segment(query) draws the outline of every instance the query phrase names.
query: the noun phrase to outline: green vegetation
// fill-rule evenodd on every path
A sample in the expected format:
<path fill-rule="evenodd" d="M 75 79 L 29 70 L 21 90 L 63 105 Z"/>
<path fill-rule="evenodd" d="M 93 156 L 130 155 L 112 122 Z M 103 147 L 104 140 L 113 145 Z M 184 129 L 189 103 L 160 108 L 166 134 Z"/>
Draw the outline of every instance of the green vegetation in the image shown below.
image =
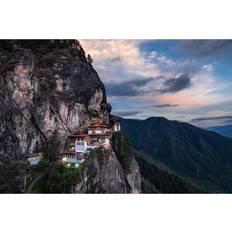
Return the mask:
<path fill-rule="evenodd" d="M 200 187 L 196 186 L 188 180 L 172 172 L 166 167 L 163 165 L 159 163 L 154 161 L 154 159 L 150 158 L 151 157 L 144 155 L 146 154 L 136 152 L 136 159 L 139 165 L 142 178 L 141 188 L 143 193 L 203 193 L 204 191 Z"/>
<path fill-rule="evenodd" d="M 46 174 L 40 179 L 37 182 L 33 188 L 33 192 L 42 193 L 70 193 L 75 185 L 78 181 L 81 176 L 81 172 L 92 163 L 94 156 L 98 155 L 100 156 L 102 151 L 100 149 L 96 149 L 92 151 L 91 151 L 89 155 L 86 157 L 85 161 L 77 166 L 76 164 L 65 165 L 57 163 L 51 163 L 49 168 Z"/>
<path fill-rule="evenodd" d="M 130 171 L 130 169 L 133 159 L 133 150 L 128 136 L 123 131 L 119 131 L 119 132 L 114 133 L 112 140 L 112 145 L 118 159 L 121 164 L 126 171 Z"/>
<path fill-rule="evenodd" d="M 141 180 L 141 189 L 142 193 L 159 193 L 159 191 L 154 187 L 156 186 L 154 186 L 145 179 L 142 177 Z"/>
<path fill-rule="evenodd" d="M 53 162 L 57 160 L 58 158 L 58 156 L 60 152 L 59 148 L 60 142 L 58 137 L 56 133 L 55 133 L 48 143 L 44 145 L 40 151 L 42 154 L 44 159 L 50 162 Z"/>
<path fill-rule="evenodd" d="M 74 180 L 76 179 L 77 172 L 75 168 L 72 167 L 68 168 L 60 164 L 52 164 L 47 174 L 40 179 L 38 180 L 33 189 L 33 192 L 44 193 L 66 193 L 70 192 L 71 188 L 71 186 L 75 184 Z"/>
<path fill-rule="evenodd" d="M 47 78 L 46 78 L 40 81 L 40 89 L 43 93 L 52 92 L 50 91 L 55 91 L 56 89 L 56 80 L 53 78 L 49 77 Z"/>
<path fill-rule="evenodd" d="M 85 161 L 79 165 L 79 171 L 80 171 L 89 166 L 92 162 L 94 157 L 96 156 L 100 156 L 102 151 L 102 149 L 95 149 L 93 150 L 89 153 L 85 159 Z"/>
<path fill-rule="evenodd" d="M 100 167 L 104 164 L 104 156 L 105 158 L 104 154 L 104 150 L 102 148 L 98 148 L 92 151 L 97 154 L 97 157 Z"/>
<path fill-rule="evenodd" d="M 48 169 L 49 165 L 49 164 L 50 163 L 45 160 L 41 160 L 38 164 L 38 165 L 29 166 L 29 171 L 33 172 L 32 173 L 32 174 L 36 174 L 40 172 L 43 172 Z"/>
<path fill-rule="evenodd" d="M 232 139 L 221 136 L 215 133 L 198 128 L 186 123 L 182 123 L 175 121 L 171 121 L 164 118 L 157 118 L 153 117 L 145 120 L 141 120 L 121 119 L 121 125 L 131 139 L 133 146 L 136 150 L 141 151 L 148 155 L 156 161 L 158 161 L 163 164 L 179 176 L 182 176 L 195 184 L 204 188 L 208 192 L 232 192 Z"/>

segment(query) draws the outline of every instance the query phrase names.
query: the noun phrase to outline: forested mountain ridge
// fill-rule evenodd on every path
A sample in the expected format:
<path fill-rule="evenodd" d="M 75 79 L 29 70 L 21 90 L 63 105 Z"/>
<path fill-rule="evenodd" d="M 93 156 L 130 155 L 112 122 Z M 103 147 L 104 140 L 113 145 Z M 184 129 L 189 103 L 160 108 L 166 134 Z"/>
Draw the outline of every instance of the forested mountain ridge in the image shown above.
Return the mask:
<path fill-rule="evenodd" d="M 164 164 L 172 171 L 178 175 L 188 179 L 193 183 L 209 192 L 232 192 L 232 140 L 213 132 L 211 132 L 201 129 L 189 124 L 176 121 L 170 121 L 163 117 L 159 118 L 152 117 L 145 120 L 121 119 L 122 127 L 131 139 L 133 147 L 137 150 L 141 151 L 158 161 Z"/>
<path fill-rule="evenodd" d="M 168 169 L 165 165 L 161 163 L 156 161 L 152 158 L 140 152 L 135 152 L 135 156 L 138 164 L 140 168 L 140 170 L 142 177 L 141 188 L 143 193 L 206 193 L 206 191 L 198 186 L 194 185 L 191 181 L 178 175 L 172 171 Z"/>
<path fill-rule="evenodd" d="M 215 126 L 207 128 L 206 129 L 210 131 L 213 131 L 220 134 L 224 136 L 232 137 L 232 125 L 225 125 L 221 126 Z"/>

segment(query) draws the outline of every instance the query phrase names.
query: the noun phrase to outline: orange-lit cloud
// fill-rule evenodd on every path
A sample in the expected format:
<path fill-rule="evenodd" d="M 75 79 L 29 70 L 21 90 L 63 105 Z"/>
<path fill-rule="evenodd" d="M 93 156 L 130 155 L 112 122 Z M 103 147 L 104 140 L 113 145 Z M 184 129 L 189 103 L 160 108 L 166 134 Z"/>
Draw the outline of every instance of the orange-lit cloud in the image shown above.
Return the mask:
<path fill-rule="evenodd" d="M 137 45 L 143 41 L 139 40 L 80 40 L 81 43 L 86 52 L 90 54 L 95 62 L 94 64 L 97 70 L 102 71 L 108 69 L 113 68 L 113 62 L 120 62 L 121 67 L 126 69 L 127 73 L 147 77 L 153 77 L 158 76 L 161 74 L 159 70 L 157 65 L 151 62 L 147 61 L 145 57 L 141 53 Z M 112 79 L 119 78 L 111 75 L 113 74 L 109 74 L 108 78 Z M 107 65 L 109 66 L 104 66 Z"/>
<path fill-rule="evenodd" d="M 205 109 L 210 106 L 219 105 L 232 100 L 232 97 L 223 95 L 222 91 L 224 87 L 223 82 L 219 81 L 215 75 L 214 68 L 217 63 L 216 61 L 195 64 L 193 60 L 187 57 L 184 59 L 175 59 L 171 57 L 154 50 L 141 51 L 140 46 L 145 41 L 139 40 L 80 40 L 85 52 L 91 54 L 94 61 L 93 65 L 94 67 L 105 84 L 106 88 L 112 93 L 108 95 L 108 99 L 114 106 L 114 111 L 126 112 L 124 110 L 130 110 L 130 114 L 136 112 L 136 117 L 142 117 L 158 113 L 170 116 L 172 119 L 176 116 L 181 117 L 185 114 L 187 118 L 191 114 L 202 112 L 204 111 L 206 115 L 211 113 L 222 114 L 223 110 L 220 109 L 211 111 Z M 161 104 L 166 105 L 178 105 L 178 107 L 165 107 L 152 109 L 146 109 L 140 114 L 142 105 L 152 104 L 157 105 Z M 136 83 L 146 83 L 140 85 Z"/>

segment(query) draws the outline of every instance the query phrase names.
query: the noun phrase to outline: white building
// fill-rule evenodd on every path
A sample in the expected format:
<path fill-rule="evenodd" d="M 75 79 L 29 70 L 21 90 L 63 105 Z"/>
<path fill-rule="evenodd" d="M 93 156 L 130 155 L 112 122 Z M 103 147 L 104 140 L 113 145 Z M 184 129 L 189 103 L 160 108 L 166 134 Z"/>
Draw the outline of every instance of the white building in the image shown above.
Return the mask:
<path fill-rule="evenodd" d="M 62 159 L 63 162 L 68 163 L 78 163 L 78 159 L 74 156 L 71 156 L 65 155 Z"/>
<path fill-rule="evenodd" d="M 80 152 L 85 153 L 88 147 L 87 141 L 82 141 L 76 140 L 75 143 L 75 150 L 76 152 Z"/>
<path fill-rule="evenodd" d="M 77 157 L 73 156 L 72 157 L 64 156 L 62 159 L 63 162 L 66 163 L 78 163 L 79 164 L 83 162 L 85 160 L 83 159 L 78 159 Z"/>
<path fill-rule="evenodd" d="M 88 133 L 89 135 L 96 134 L 101 134 L 104 132 L 100 129 L 88 129 Z"/>
<path fill-rule="evenodd" d="M 113 125 L 113 132 L 117 132 L 121 130 L 120 122 L 119 121 L 115 121 Z"/>
<path fill-rule="evenodd" d="M 31 166 L 33 166 L 38 165 L 41 160 L 41 155 L 35 154 L 32 155 L 27 158 L 27 159 L 29 162 Z"/>
<path fill-rule="evenodd" d="M 105 138 L 104 144 L 106 145 L 110 145 L 110 139 L 109 138 Z"/>
<path fill-rule="evenodd" d="M 81 153 L 83 156 L 83 160 L 87 154 L 88 155 L 90 151 L 95 149 L 98 148 L 109 149 L 110 147 L 110 140 L 112 136 L 112 129 L 111 125 L 108 124 L 103 122 L 102 119 L 96 118 L 94 120 L 93 118 L 91 125 L 90 125 L 86 128 L 80 128 L 73 133 L 73 134 L 69 136 L 69 140 L 68 151 L 63 152 L 62 157 L 62 162 L 67 163 L 78 163 L 82 160 Z"/>
<path fill-rule="evenodd" d="M 67 163 L 76 163 L 78 164 L 84 161 L 84 154 L 81 153 L 77 154 L 74 152 L 67 152 L 63 154 L 62 162 Z"/>

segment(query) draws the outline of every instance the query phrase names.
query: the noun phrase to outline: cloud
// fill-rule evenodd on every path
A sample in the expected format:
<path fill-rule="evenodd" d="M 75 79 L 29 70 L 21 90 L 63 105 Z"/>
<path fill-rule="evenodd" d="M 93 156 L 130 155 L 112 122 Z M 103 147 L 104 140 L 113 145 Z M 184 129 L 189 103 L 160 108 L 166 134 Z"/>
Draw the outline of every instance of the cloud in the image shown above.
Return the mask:
<path fill-rule="evenodd" d="M 224 123 L 227 124 L 232 124 L 232 119 L 227 119 L 229 120 L 225 120 Z"/>
<path fill-rule="evenodd" d="M 80 42 L 87 53 L 90 53 L 94 61 L 94 66 L 101 75 L 102 81 L 123 81 L 134 78 L 134 76 L 153 77 L 160 75 L 160 71 L 157 64 L 147 59 L 146 58 L 139 48 L 139 44 L 144 42 L 141 40 L 81 40 Z"/>
<path fill-rule="evenodd" d="M 208 121 L 211 120 L 209 121 L 214 120 L 229 120 L 227 119 L 232 120 L 232 116 L 218 116 L 216 117 L 205 117 L 195 118 L 190 121 L 193 122 L 197 122 Z"/>
<path fill-rule="evenodd" d="M 160 54 L 159 52 L 155 51 L 152 51 L 148 52 L 144 52 L 144 54 L 143 54 L 147 61 L 152 62 L 158 63 L 158 64 L 170 67 L 174 66 L 176 63 L 175 61 L 165 56 Z"/>
<path fill-rule="evenodd" d="M 162 108 L 171 107 L 176 107 L 180 105 L 177 104 L 161 104 L 157 105 L 154 105 L 154 107 Z"/>
<path fill-rule="evenodd" d="M 152 105 L 145 106 L 142 108 L 154 108 L 152 107 L 161 108 L 166 108 L 173 107 L 177 107 L 180 105 L 176 104 L 156 104 Z"/>
<path fill-rule="evenodd" d="M 113 114 L 117 116 L 123 117 L 132 116 L 139 115 L 137 114 L 141 113 L 141 111 L 133 110 L 127 110 L 129 111 L 125 110 L 115 110 L 117 111 L 113 111 Z"/>
<path fill-rule="evenodd" d="M 176 78 L 172 78 L 168 79 L 163 82 L 163 88 L 161 89 L 160 90 L 161 93 L 173 93 L 178 92 L 182 90 L 190 87 L 191 85 L 191 80 L 190 75 L 186 74 L 183 74 Z"/>
<path fill-rule="evenodd" d="M 187 47 L 183 47 L 180 54 L 176 54 L 180 51 L 176 46 L 177 52 L 170 51 L 169 47 L 167 50 L 156 47 L 156 41 L 153 41 L 153 45 L 142 51 L 142 45 L 148 41 L 136 40 L 82 40 L 81 43 L 86 52 L 91 54 L 94 61 L 93 65 L 105 85 L 108 96 L 108 100 L 112 105 L 114 110 L 135 110 L 127 114 L 137 113 L 136 117 L 146 117 L 143 115 L 155 115 L 159 114 L 171 116 L 180 114 L 188 114 L 186 120 L 190 120 L 193 116 L 192 112 L 195 111 L 195 116 L 200 115 L 198 109 L 206 113 L 206 107 L 211 106 L 214 104 L 220 105 L 226 100 L 223 91 L 223 85 L 214 72 L 214 68 L 217 68 L 217 64 L 213 61 L 204 60 L 192 59 L 194 51 L 200 48 L 192 41 L 180 41 L 177 46 L 188 43 L 189 45 L 193 43 L 194 45 Z M 230 112 L 222 111 L 216 115 L 222 115 Z M 214 48 L 224 50 L 219 46 L 214 45 Z M 198 45 L 204 49 L 201 40 Z M 205 41 L 204 46 L 210 41 Z M 149 107 L 143 107 L 147 105 L 152 105 Z M 143 111 L 140 114 L 137 110 Z M 200 51 L 196 52 L 200 56 Z"/>
<path fill-rule="evenodd" d="M 205 57 L 210 57 L 208 56 L 214 57 L 216 56 L 222 58 L 222 55 L 224 55 L 224 57 L 231 57 L 232 47 L 232 40 L 191 40 L 183 42 L 181 46 L 184 51 L 190 54 L 194 57 L 198 58 Z"/>
<path fill-rule="evenodd" d="M 227 125 L 232 123 L 232 116 L 230 115 L 227 115 L 223 116 L 215 116 L 203 117 L 195 118 L 189 121 L 189 122 L 194 124 L 194 125 L 206 128 L 207 127 L 214 126 L 218 126 Z"/>
<path fill-rule="evenodd" d="M 129 81 L 118 83 L 106 83 L 106 86 L 107 92 L 109 95 L 110 96 L 136 96 L 143 95 L 146 91 L 143 89 L 142 88 L 149 82 L 153 81 L 153 78 L 144 78 L 142 79 L 137 79 Z"/>

